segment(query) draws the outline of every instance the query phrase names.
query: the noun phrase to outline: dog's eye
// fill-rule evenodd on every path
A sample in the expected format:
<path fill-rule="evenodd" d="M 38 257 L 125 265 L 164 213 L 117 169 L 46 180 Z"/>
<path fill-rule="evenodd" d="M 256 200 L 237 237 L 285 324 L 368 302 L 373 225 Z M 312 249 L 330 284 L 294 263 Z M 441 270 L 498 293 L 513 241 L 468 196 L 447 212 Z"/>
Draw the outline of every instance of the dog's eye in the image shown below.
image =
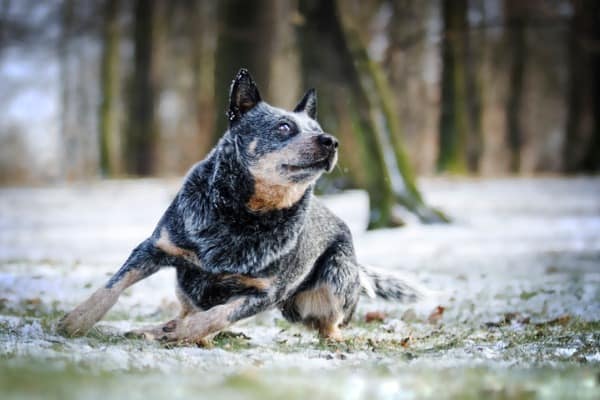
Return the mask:
<path fill-rule="evenodd" d="M 290 125 L 289 124 L 284 122 L 284 123 L 279 124 L 277 129 L 278 129 L 279 132 L 283 134 L 288 134 L 290 133 L 292 129 Z"/>

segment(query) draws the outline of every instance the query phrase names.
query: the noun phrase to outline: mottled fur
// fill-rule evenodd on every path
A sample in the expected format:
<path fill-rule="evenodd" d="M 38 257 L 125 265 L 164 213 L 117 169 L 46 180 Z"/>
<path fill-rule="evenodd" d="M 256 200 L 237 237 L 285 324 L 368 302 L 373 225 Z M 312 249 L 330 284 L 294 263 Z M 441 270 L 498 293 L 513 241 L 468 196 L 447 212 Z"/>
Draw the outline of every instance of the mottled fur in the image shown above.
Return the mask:
<path fill-rule="evenodd" d="M 312 186 L 321 174 L 332 169 L 337 158 L 337 140 L 324 132 L 316 121 L 316 93 L 310 89 L 294 110 L 289 112 L 271 106 L 261 100 L 259 92 L 247 71 L 241 70 L 232 84 L 228 114 L 230 127 L 213 151 L 190 170 L 181 189 L 159 222 L 152 235 L 137 247 L 122 267 L 107 284 L 60 321 L 59 330 L 68 335 L 85 334 L 112 306 L 125 288 L 166 266 L 177 268 L 177 295 L 182 304 L 182 311 L 176 319 L 160 326 L 141 331 L 149 337 L 168 340 L 202 340 L 235 322 L 271 308 L 279 308 L 287 319 L 314 327 L 325 337 L 340 338 L 339 326 L 348 322 L 356 307 L 360 291 L 402 300 L 410 290 L 394 278 L 384 284 L 377 275 L 359 266 L 355 258 L 351 235 L 346 225 L 313 196 Z"/>

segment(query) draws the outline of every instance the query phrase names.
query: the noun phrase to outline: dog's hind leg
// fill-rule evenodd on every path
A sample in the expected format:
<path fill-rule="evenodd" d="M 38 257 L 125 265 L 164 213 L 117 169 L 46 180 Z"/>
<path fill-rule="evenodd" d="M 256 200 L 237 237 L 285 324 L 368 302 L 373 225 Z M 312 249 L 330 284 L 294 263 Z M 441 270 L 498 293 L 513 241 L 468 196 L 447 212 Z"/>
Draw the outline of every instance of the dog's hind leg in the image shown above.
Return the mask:
<path fill-rule="evenodd" d="M 59 321 L 57 329 L 60 333 L 69 336 L 85 335 L 96 322 L 100 320 L 117 301 L 122 292 L 135 283 L 151 275 L 160 269 L 160 259 L 163 253 L 154 246 L 150 238 L 135 248 L 120 270 L 110 278 L 106 285 L 95 292 L 86 300 L 65 316 Z"/>
<path fill-rule="evenodd" d="M 360 290 L 358 268 L 354 255 L 351 242 L 344 240 L 339 240 L 329 247 L 316 262 L 312 272 L 296 293 L 280 305 L 283 316 L 292 322 L 301 322 L 308 326 L 317 330 L 322 338 L 337 340 L 341 340 L 342 336 L 339 328 L 347 323 L 353 315 L 358 301 Z"/>

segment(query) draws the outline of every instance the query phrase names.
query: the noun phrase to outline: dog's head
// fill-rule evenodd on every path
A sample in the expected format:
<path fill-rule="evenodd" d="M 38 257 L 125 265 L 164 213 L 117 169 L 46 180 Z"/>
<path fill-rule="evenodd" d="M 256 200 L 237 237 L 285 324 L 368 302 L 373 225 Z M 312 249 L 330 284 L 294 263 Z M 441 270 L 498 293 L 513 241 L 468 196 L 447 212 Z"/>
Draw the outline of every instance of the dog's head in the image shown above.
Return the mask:
<path fill-rule="evenodd" d="M 275 208 L 284 208 L 297 197 L 289 194 L 303 194 L 309 185 L 319 178 L 323 172 L 330 172 L 336 164 L 338 142 L 334 137 L 324 132 L 316 119 L 316 109 L 317 101 L 315 89 L 308 90 L 292 112 L 271 106 L 262 100 L 257 87 L 247 70 L 241 69 L 233 81 L 230 90 L 229 108 L 227 113 L 230 127 L 229 132 L 236 145 L 236 154 L 247 168 L 255 182 L 255 197 L 272 197 L 271 205 Z M 288 200 L 276 201 L 283 193 Z"/>

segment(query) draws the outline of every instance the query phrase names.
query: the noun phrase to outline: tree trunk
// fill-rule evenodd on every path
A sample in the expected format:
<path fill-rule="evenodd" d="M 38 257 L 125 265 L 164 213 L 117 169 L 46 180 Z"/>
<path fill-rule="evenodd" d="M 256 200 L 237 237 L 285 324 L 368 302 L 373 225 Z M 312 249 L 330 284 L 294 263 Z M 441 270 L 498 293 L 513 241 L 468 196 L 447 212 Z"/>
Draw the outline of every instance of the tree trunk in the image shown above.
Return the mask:
<path fill-rule="evenodd" d="M 11 0 L 1 0 L 0 3 L 0 53 L 5 47 L 8 42 L 7 38 L 8 34 L 8 29 L 6 21 L 7 21 L 10 9 L 11 4 Z"/>
<path fill-rule="evenodd" d="M 194 46 L 192 52 L 192 58 L 194 82 L 193 89 L 195 93 L 194 112 L 196 117 L 198 144 L 196 151 L 198 158 L 209 152 L 214 144 L 215 102 L 214 96 L 215 81 L 215 56 L 216 52 L 211 42 L 216 34 L 216 23 L 215 19 L 217 4 L 212 2 L 194 2 L 189 6 L 192 7 L 191 30 Z M 225 119 L 222 109 L 216 116 Z"/>
<path fill-rule="evenodd" d="M 431 174 L 435 171 L 435 158 L 437 154 L 437 140 L 439 132 L 439 116 L 438 84 L 427 77 L 437 73 L 438 66 L 432 67 L 430 60 L 435 46 L 428 45 L 428 39 L 431 35 L 426 28 L 433 21 L 439 19 L 437 3 L 418 0 L 391 1 L 392 12 L 390 19 L 395 22 L 388 24 L 386 31 L 389 42 L 382 64 L 390 85 L 390 89 L 395 96 L 396 112 L 402 124 L 402 141 L 407 149 L 418 149 L 420 155 L 409 160 L 417 172 Z"/>
<path fill-rule="evenodd" d="M 395 140 L 390 133 L 390 127 L 393 123 L 389 118 L 391 107 L 385 108 L 381 87 L 386 85 L 376 83 L 381 79 L 369 64 L 365 51 L 353 34 L 347 37 L 334 1 L 301 0 L 299 6 L 302 17 L 299 32 L 303 78 L 306 87 L 317 87 L 319 92 L 319 113 L 322 126 L 341 138 L 339 171 L 343 178 L 350 179 L 351 183 L 368 191 L 370 200 L 370 218 L 369 229 L 397 225 L 399 221 L 394 216 L 392 211 L 401 194 L 409 194 L 405 197 L 410 199 L 410 187 L 416 189 L 412 181 L 404 179 L 411 175 L 407 168 L 404 175 L 399 171 L 397 155 L 402 160 L 403 153 L 400 146 L 394 146 Z M 405 202 L 407 207 L 412 200 L 419 203 L 420 197 Z"/>
<path fill-rule="evenodd" d="M 483 25 L 484 24 L 485 6 L 483 2 L 479 4 L 482 19 L 479 26 L 474 27 L 478 30 L 473 32 L 467 22 L 464 35 L 465 56 L 465 88 L 468 119 L 468 128 L 466 148 L 466 156 L 467 168 L 470 173 L 478 173 L 480 170 L 480 165 L 484 146 L 483 141 L 482 114 L 483 92 L 483 80 L 482 73 L 483 55 L 487 44 L 486 39 L 486 34 Z"/>
<path fill-rule="evenodd" d="M 103 44 L 101 64 L 101 93 L 102 97 L 99 122 L 100 126 L 100 165 L 102 174 L 106 176 L 113 176 L 121 172 L 121 155 L 119 139 L 119 132 L 117 100 L 119 95 L 119 42 L 120 38 L 119 17 L 120 0 L 106 0 L 104 7 L 104 21 Z"/>
<path fill-rule="evenodd" d="M 420 221 L 425 223 L 446 222 L 447 218 L 439 211 L 427 207 L 416 185 L 416 181 L 402 141 L 401 125 L 395 110 L 393 94 L 389 90 L 389 82 L 378 64 L 371 60 L 355 29 L 346 24 L 345 35 L 351 51 L 362 88 L 368 102 L 375 133 L 378 138 L 378 143 L 382 150 L 386 168 L 390 176 L 390 183 L 396 201 L 406 209 L 416 215 Z"/>
<path fill-rule="evenodd" d="M 563 165 L 566 172 L 574 172 L 584 170 L 592 172 L 600 169 L 600 78 L 597 73 L 600 69 L 600 4 L 593 0 L 572 0 L 574 12 L 571 19 L 568 45 L 569 56 L 569 78 L 568 111 L 566 131 L 566 136 L 563 149 Z"/>
<path fill-rule="evenodd" d="M 467 0 L 442 0 L 442 14 L 444 27 L 443 31 L 442 54 L 442 66 L 440 132 L 438 163 L 438 170 L 464 174 L 467 170 L 467 157 L 466 152 L 467 138 L 469 134 L 469 118 L 466 81 L 467 73 L 465 62 L 466 49 L 467 21 Z"/>
<path fill-rule="evenodd" d="M 214 139 L 215 143 L 229 127 L 225 114 L 230 84 L 238 70 L 242 67 L 248 68 L 263 93 L 268 93 L 271 68 L 272 48 L 272 35 L 274 31 L 274 0 L 258 0 L 254 1 L 238 0 L 223 0 L 218 2 L 218 23 L 217 30 L 218 34 L 215 71 L 215 93 L 214 93 L 216 112 Z"/>
<path fill-rule="evenodd" d="M 61 108 L 60 133 L 62 141 L 62 150 L 63 154 L 61 156 L 62 178 L 68 180 L 74 180 L 80 178 L 81 153 L 80 155 L 81 146 L 75 121 L 76 117 L 73 108 L 73 104 L 75 65 L 71 48 L 70 50 L 74 20 L 75 5 L 72 0 L 65 0 L 61 7 L 61 17 L 60 21 L 61 33 L 58 44 L 61 97 Z"/>
<path fill-rule="evenodd" d="M 156 11 L 158 0 L 136 0 L 134 8 L 135 27 L 134 32 L 134 64 L 133 79 L 131 89 L 129 124 L 127 135 L 126 152 L 127 171 L 132 174 L 139 175 L 153 175 L 156 157 L 156 146 L 158 138 L 158 128 L 155 118 L 155 99 L 157 88 L 156 58 L 154 52 L 156 29 Z"/>
<path fill-rule="evenodd" d="M 334 0 L 317 1 L 313 0 L 300 0 L 299 7 L 302 18 L 298 35 L 300 43 L 302 72 L 305 87 L 314 87 L 318 89 L 319 101 L 319 118 L 324 129 L 341 138 L 339 169 L 343 179 L 349 179 L 351 184 L 366 189 L 370 199 L 370 228 L 382 227 L 393 225 L 392 212 L 394 197 L 381 146 L 378 141 L 367 100 L 361 86 L 353 64 L 353 60 L 345 40 Z"/>
<path fill-rule="evenodd" d="M 526 20 L 525 5 L 518 0 L 505 0 L 505 12 L 507 21 L 508 43 L 510 61 L 509 72 L 509 90 L 506 108 L 506 114 L 507 138 L 510 155 L 509 170 L 515 174 L 521 170 L 521 150 L 523 142 L 523 134 L 520 119 L 520 113 L 522 108 L 523 98 L 523 90 L 525 74 L 525 67 L 527 60 L 525 37 L 525 28 Z"/>

